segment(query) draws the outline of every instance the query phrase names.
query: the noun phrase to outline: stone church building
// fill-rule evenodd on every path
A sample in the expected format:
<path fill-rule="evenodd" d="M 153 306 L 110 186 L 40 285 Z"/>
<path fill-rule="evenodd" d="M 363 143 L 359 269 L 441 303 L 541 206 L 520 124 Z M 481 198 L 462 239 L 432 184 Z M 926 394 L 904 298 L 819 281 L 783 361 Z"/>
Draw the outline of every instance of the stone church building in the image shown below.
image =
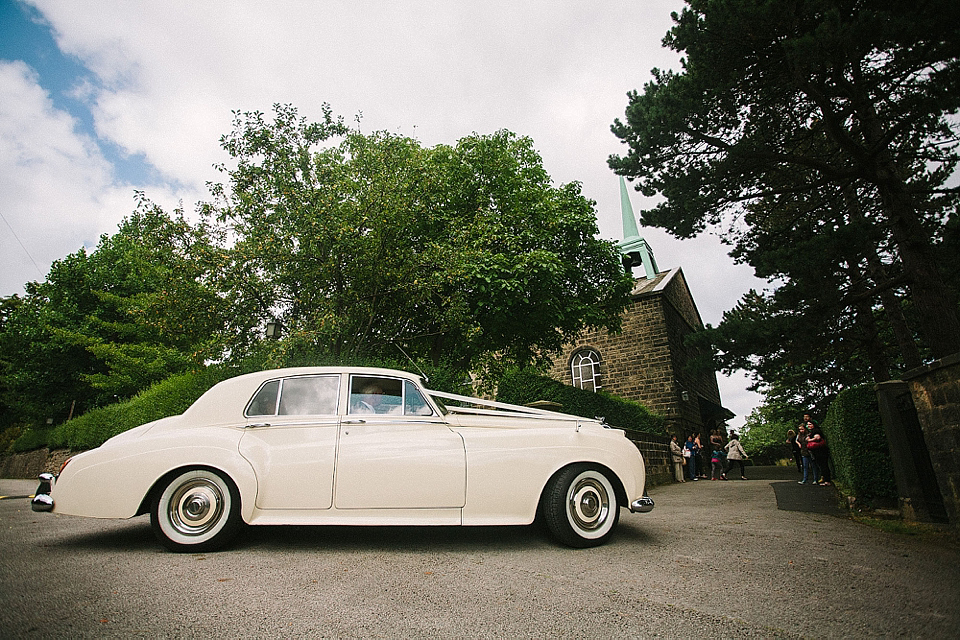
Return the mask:
<path fill-rule="evenodd" d="M 683 339 L 704 326 L 681 268 L 658 271 L 652 250 L 640 236 L 625 184 L 621 177 L 621 205 L 625 238 L 619 244 L 625 268 L 632 273 L 633 267 L 642 267 L 645 275 L 635 280 L 630 304 L 623 317 L 622 333 L 615 335 L 603 330 L 590 332 L 568 345 L 555 360 L 551 376 L 565 383 L 593 391 L 603 389 L 615 395 L 639 402 L 665 418 L 668 433 L 681 439 L 692 433 L 707 434 L 735 415 L 722 406 L 715 371 L 692 371 L 687 365 L 696 355 Z"/>

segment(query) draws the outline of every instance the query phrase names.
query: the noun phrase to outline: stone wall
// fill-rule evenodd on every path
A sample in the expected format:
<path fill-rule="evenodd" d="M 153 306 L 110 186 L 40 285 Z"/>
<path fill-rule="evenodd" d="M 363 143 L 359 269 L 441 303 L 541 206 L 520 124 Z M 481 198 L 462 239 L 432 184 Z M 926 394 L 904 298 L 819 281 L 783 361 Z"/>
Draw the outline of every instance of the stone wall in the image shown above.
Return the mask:
<path fill-rule="evenodd" d="M 0 478 L 13 479 L 36 479 L 41 472 L 58 473 L 64 461 L 76 452 L 66 449 L 50 450 L 43 448 L 34 451 L 0 457 Z"/>
<path fill-rule="evenodd" d="M 627 431 L 627 437 L 638 447 L 644 460 L 645 466 L 647 487 L 668 484 L 674 481 L 672 461 L 669 444 L 670 440 L 668 437 L 660 436 L 638 432 Z"/>
<path fill-rule="evenodd" d="M 652 280 L 638 280 L 629 306 L 622 316 L 622 333 L 612 334 L 606 331 L 588 332 L 566 346 L 549 372 L 552 377 L 566 384 L 572 384 L 571 361 L 578 350 L 591 348 L 601 355 L 602 388 L 615 395 L 639 402 L 665 419 L 668 432 L 682 438 L 691 433 L 701 433 L 705 439 L 709 426 L 704 424 L 700 398 L 719 406 L 721 401 L 715 372 L 691 373 L 686 365 L 698 355 L 684 343 L 687 336 L 704 327 L 681 270 L 677 269 L 662 273 Z"/>
<path fill-rule="evenodd" d="M 591 348 L 601 355 L 602 389 L 618 396 L 630 399 L 640 399 L 648 409 L 665 417 L 676 419 L 675 394 L 668 336 L 659 298 L 647 298 L 634 301 L 624 315 L 622 334 L 611 334 L 606 331 L 589 332 L 565 348 L 563 357 L 557 358 L 550 373 L 552 377 L 568 385 L 573 384 L 570 363 L 573 354 L 584 348 Z"/>
<path fill-rule="evenodd" d="M 951 524 L 960 528 L 960 352 L 904 375 L 904 380 L 908 383 L 940 490 L 945 508 Z"/>

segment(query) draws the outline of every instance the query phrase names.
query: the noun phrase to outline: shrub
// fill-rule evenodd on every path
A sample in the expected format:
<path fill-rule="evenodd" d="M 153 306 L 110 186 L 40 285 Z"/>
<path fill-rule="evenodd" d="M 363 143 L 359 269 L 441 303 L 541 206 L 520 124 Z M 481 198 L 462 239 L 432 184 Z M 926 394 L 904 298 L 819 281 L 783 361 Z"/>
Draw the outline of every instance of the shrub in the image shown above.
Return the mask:
<path fill-rule="evenodd" d="M 652 413 L 641 404 L 614 396 L 604 392 L 591 392 L 576 388 L 531 371 L 521 370 L 507 373 L 498 384 L 497 399 L 502 402 L 523 405 L 542 400 L 555 402 L 563 406 L 561 412 L 589 418 L 602 417 L 607 424 L 620 428 L 658 435 L 666 435 L 664 419 L 660 416 Z"/>
<path fill-rule="evenodd" d="M 875 393 L 870 384 L 842 391 L 833 402 L 822 425 L 838 481 L 853 494 L 862 500 L 871 500 L 897 498 L 897 493 L 894 474 L 886 436 L 881 422 Z"/>
<path fill-rule="evenodd" d="M 742 445 L 754 464 L 763 465 L 771 465 L 785 459 L 792 461 L 793 454 L 790 446 L 786 443 L 788 431 L 796 428 L 783 419 L 784 412 L 779 405 L 764 404 L 754 409 L 746 419 L 740 438 Z"/>
<path fill-rule="evenodd" d="M 14 444 L 14 450 L 20 452 L 32 450 L 46 446 L 52 448 L 90 449 L 98 446 L 111 437 L 132 428 L 167 416 L 180 414 L 214 384 L 235 374 L 235 369 L 223 367 L 210 367 L 201 371 L 177 375 L 157 383 L 129 400 L 93 410 L 51 429 L 28 429 Z"/>

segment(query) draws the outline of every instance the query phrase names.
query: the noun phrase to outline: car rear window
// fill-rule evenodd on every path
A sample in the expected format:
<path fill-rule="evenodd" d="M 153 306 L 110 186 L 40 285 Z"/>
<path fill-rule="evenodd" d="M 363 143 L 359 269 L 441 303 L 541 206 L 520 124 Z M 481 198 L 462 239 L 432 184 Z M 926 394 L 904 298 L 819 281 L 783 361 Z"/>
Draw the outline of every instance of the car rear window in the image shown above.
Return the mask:
<path fill-rule="evenodd" d="M 270 381 L 261 387 L 248 405 L 246 416 L 299 415 L 333 415 L 337 413 L 339 390 L 339 376 L 303 376 Z"/>

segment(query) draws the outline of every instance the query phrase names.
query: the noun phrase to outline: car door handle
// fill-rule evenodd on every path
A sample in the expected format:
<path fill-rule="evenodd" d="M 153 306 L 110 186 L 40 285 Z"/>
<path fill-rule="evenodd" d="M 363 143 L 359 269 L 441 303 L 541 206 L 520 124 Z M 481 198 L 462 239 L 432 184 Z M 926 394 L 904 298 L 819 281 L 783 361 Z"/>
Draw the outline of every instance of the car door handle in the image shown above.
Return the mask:
<path fill-rule="evenodd" d="M 270 423 L 250 423 L 252 424 L 247 424 L 242 428 L 250 428 L 267 427 L 271 426 Z"/>
<path fill-rule="evenodd" d="M 343 421 L 343 424 L 365 424 L 366 422 L 365 420 L 361 419 L 357 419 L 353 420 L 347 420 Z"/>

